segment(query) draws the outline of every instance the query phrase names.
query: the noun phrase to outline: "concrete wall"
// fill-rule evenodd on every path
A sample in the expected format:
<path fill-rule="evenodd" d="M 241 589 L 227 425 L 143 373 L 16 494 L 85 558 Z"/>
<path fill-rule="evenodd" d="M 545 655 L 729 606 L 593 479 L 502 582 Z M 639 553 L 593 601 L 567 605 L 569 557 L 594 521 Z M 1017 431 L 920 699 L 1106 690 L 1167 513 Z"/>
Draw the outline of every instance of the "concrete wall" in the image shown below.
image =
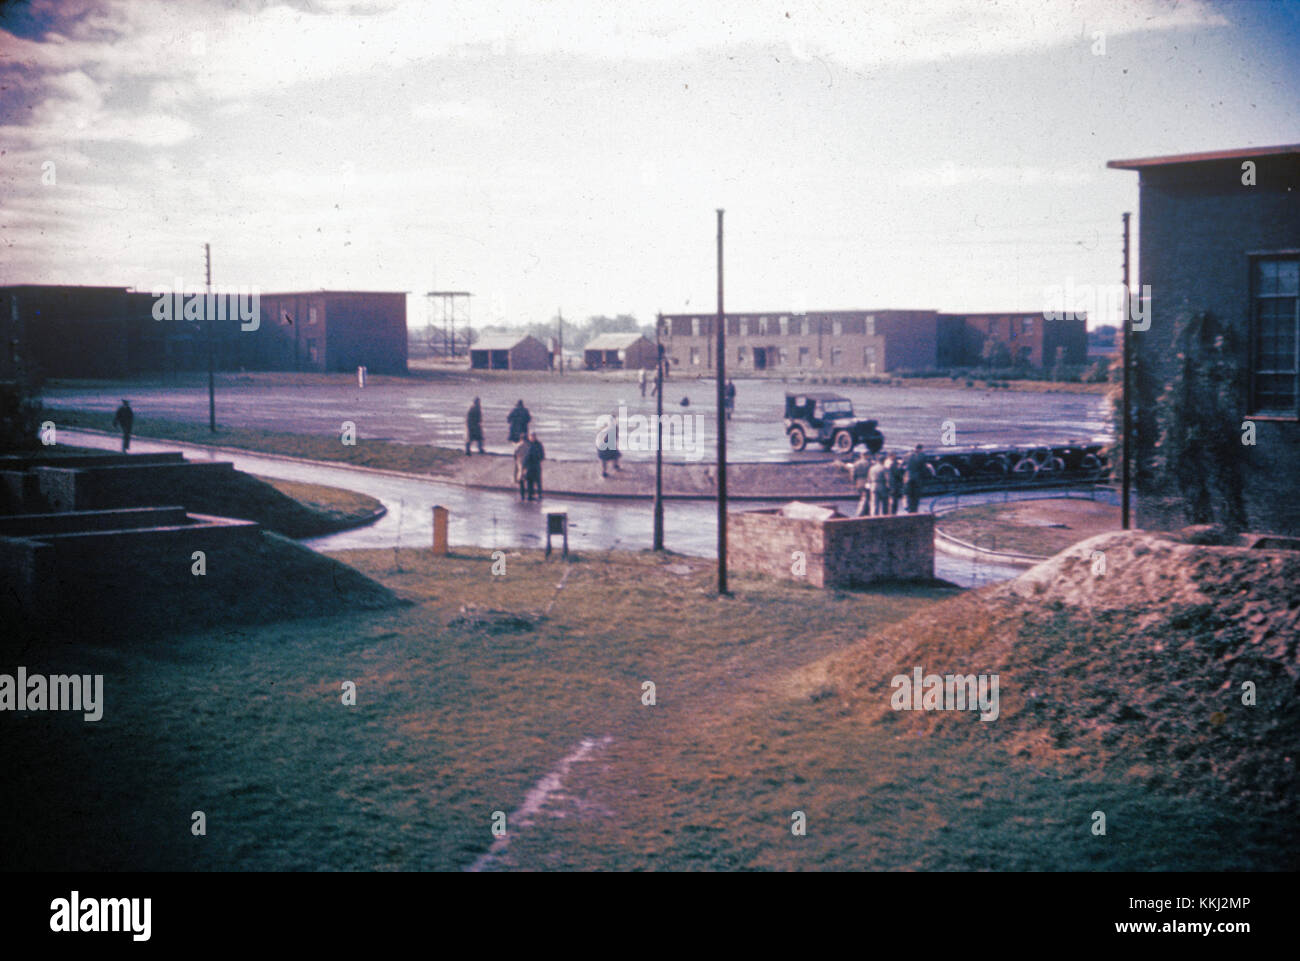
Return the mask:
<path fill-rule="evenodd" d="M 835 519 L 823 521 L 782 518 L 775 510 L 735 512 L 728 514 L 728 567 L 787 580 L 802 581 L 816 587 L 864 586 L 881 580 L 934 578 L 933 515 L 924 514 Z M 803 554 L 807 572 L 800 576 L 793 572 L 796 551 Z"/>
<path fill-rule="evenodd" d="M 1174 376 L 1177 362 L 1175 339 L 1179 328 L 1200 312 L 1207 311 L 1236 330 L 1243 345 L 1252 344 L 1251 281 L 1253 254 L 1286 251 L 1300 257 L 1300 156 L 1258 157 L 1255 186 L 1243 186 L 1241 159 L 1143 168 L 1140 177 L 1139 264 L 1137 283 L 1150 286 L 1150 329 L 1134 333 L 1137 524 L 1143 528 L 1174 529 L 1187 523 L 1176 486 L 1158 464 L 1156 409 L 1162 392 Z M 1279 416 L 1261 416 L 1253 411 L 1248 387 L 1240 398 L 1241 419 L 1251 418 L 1256 424 L 1256 445 L 1238 447 L 1245 475 L 1244 492 L 1249 525 L 1253 530 L 1300 535 L 1300 498 L 1296 497 L 1296 478 L 1300 476 L 1300 412 Z M 1238 362 L 1249 371 L 1250 346 L 1243 346 Z"/>

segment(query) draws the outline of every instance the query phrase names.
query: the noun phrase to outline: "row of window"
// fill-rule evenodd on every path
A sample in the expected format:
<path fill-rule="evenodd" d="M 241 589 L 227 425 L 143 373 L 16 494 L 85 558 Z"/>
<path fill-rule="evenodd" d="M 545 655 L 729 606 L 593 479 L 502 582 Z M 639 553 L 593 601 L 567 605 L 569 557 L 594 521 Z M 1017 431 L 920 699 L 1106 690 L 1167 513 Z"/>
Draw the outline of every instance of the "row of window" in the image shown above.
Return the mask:
<path fill-rule="evenodd" d="M 813 319 L 802 317 L 777 316 L 752 318 L 729 318 L 728 333 L 735 335 L 764 336 L 810 336 L 816 333 L 816 324 Z M 690 317 L 690 336 L 705 336 L 711 332 L 714 318 Z M 875 315 L 867 315 L 863 321 L 863 330 L 867 336 L 875 336 Z M 845 322 L 841 319 L 833 319 L 830 323 L 830 333 L 834 336 L 841 336 L 845 331 Z"/>
<path fill-rule="evenodd" d="M 749 348 L 741 346 L 736 350 L 736 362 L 741 365 L 747 365 L 751 360 L 755 369 L 765 369 L 776 366 L 785 367 L 790 366 L 791 352 L 785 348 L 752 348 L 752 355 Z M 877 372 L 877 349 L 871 345 L 863 349 L 863 368 L 870 373 Z M 844 349 L 837 347 L 832 347 L 829 352 L 829 366 L 833 368 L 843 367 Z M 802 368 L 811 365 L 811 351 L 809 347 L 798 347 L 797 366 Z M 702 359 L 701 349 L 693 347 L 689 349 L 689 362 L 691 366 L 700 366 Z M 675 357 L 672 363 L 679 363 Z"/>

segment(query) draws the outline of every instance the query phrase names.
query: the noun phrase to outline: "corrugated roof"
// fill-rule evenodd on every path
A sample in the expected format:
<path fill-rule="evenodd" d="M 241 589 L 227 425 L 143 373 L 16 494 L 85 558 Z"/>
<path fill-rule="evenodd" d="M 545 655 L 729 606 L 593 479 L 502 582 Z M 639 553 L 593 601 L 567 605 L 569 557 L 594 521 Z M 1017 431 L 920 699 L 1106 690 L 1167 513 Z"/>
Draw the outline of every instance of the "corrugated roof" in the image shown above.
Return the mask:
<path fill-rule="evenodd" d="M 1116 169 L 1141 169 L 1147 167 L 1239 159 L 1250 159 L 1260 157 L 1293 154 L 1300 154 L 1300 144 L 1274 146 L 1160 156 L 1134 159 L 1109 161 L 1106 167 Z"/>
<path fill-rule="evenodd" d="M 471 346 L 471 350 L 508 350 L 512 349 L 525 340 L 530 339 L 528 334 L 507 335 L 488 335 L 479 337 Z"/>
<path fill-rule="evenodd" d="M 644 339 L 642 334 L 635 332 L 602 334 L 587 343 L 585 350 L 624 350 L 639 340 Z"/>

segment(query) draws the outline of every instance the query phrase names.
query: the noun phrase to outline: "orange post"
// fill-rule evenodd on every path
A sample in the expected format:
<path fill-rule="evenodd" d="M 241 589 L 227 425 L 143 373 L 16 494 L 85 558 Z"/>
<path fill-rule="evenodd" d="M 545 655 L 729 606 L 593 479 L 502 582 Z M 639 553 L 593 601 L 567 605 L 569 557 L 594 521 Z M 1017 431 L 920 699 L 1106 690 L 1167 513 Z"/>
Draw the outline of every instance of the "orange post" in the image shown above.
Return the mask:
<path fill-rule="evenodd" d="M 446 508 L 436 505 L 432 508 L 433 514 L 433 550 L 436 555 L 444 556 L 448 555 L 448 522 L 449 512 Z"/>

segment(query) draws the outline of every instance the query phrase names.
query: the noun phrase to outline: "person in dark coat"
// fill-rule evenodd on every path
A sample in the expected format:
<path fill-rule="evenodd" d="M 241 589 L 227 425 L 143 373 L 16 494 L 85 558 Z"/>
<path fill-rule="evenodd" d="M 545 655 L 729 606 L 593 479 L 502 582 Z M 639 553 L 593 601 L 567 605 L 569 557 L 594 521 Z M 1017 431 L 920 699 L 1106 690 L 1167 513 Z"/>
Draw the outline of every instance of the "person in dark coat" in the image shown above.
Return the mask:
<path fill-rule="evenodd" d="M 116 411 L 112 424 L 116 427 L 120 427 L 122 431 L 122 451 L 126 453 L 129 449 L 134 417 L 129 400 L 123 399 L 120 406 Z"/>
<path fill-rule="evenodd" d="M 467 456 L 471 456 L 471 443 L 477 442 L 480 453 L 485 453 L 482 425 L 482 414 L 479 397 L 475 397 L 467 413 L 466 420 L 466 439 L 465 452 Z"/>
<path fill-rule="evenodd" d="M 913 452 L 907 459 L 905 467 L 904 482 L 904 488 L 907 501 L 907 512 L 915 514 L 918 510 L 922 484 L 928 473 L 926 456 L 922 453 L 923 445 L 918 443 Z"/>
<path fill-rule="evenodd" d="M 509 433 L 509 441 L 513 443 L 527 436 L 531 415 L 521 398 L 508 415 Z"/>
<path fill-rule="evenodd" d="M 536 494 L 536 499 L 540 501 L 542 497 L 542 463 L 545 458 L 544 448 L 535 432 L 530 432 L 527 437 L 527 448 L 524 458 L 524 468 L 527 491 L 527 500 L 532 501 Z"/>
<path fill-rule="evenodd" d="M 734 382 L 728 380 L 725 386 L 724 394 L 726 419 L 730 420 L 734 412 L 736 392 Z"/>

